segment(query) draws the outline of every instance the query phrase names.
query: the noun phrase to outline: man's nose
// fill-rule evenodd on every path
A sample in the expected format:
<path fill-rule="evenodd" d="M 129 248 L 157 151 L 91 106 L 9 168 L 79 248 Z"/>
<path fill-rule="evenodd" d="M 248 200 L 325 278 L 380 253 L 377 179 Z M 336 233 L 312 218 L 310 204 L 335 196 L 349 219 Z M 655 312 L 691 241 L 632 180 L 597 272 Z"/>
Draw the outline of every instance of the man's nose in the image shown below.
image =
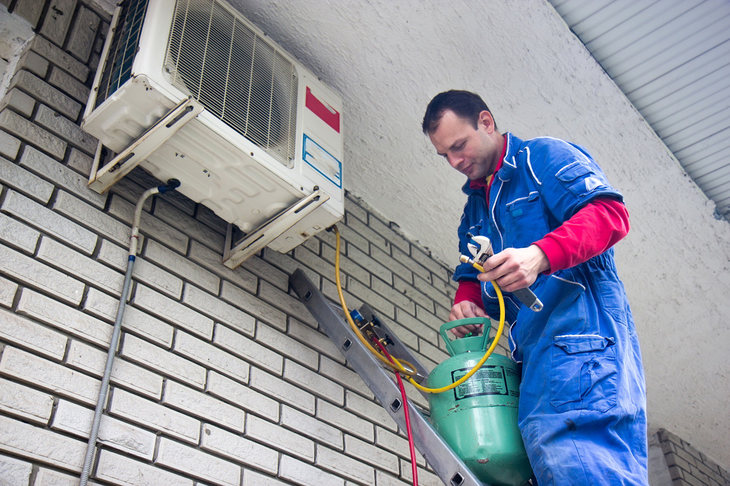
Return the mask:
<path fill-rule="evenodd" d="M 464 159 L 460 156 L 449 153 L 448 155 L 447 153 L 447 160 L 452 167 L 453 168 L 458 170 Z"/>

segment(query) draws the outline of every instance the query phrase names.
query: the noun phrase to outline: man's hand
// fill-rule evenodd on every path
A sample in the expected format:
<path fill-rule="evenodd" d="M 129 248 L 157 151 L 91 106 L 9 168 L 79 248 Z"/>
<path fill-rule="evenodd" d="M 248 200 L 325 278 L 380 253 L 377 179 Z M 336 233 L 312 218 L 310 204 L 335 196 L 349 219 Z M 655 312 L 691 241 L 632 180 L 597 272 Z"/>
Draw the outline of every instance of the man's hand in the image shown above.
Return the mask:
<path fill-rule="evenodd" d="M 543 251 L 536 244 L 525 248 L 508 248 L 488 258 L 483 265 L 485 272 L 478 275 L 478 281 L 496 281 L 502 290 L 509 292 L 528 287 L 535 282 L 539 274 L 550 269 L 549 261 Z"/>
<path fill-rule="evenodd" d="M 473 302 L 467 301 L 462 301 L 453 305 L 449 317 L 449 321 L 475 317 L 488 317 L 484 310 Z M 481 325 L 466 325 L 451 329 L 451 332 L 454 334 L 455 338 L 460 338 L 469 333 L 475 333 L 480 331 L 482 327 Z"/>

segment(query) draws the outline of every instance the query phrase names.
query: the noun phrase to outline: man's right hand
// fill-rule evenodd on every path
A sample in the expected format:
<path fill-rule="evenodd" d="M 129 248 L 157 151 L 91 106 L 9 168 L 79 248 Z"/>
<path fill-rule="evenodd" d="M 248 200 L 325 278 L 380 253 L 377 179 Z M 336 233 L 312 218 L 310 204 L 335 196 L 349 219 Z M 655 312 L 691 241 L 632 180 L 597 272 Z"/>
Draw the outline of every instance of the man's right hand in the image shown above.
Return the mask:
<path fill-rule="evenodd" d="M 479 317 L 488 317 L 485 311 L 478 305 L 470 301 L 462 301 L 453 305 L 449 317 L 450 321 L 468 318 Z M 481 331 L 482 325 L 465 325 L 450 330 L 454 334 L 455 338 L 460 338 L 469 333 L 475 333 Z"/>

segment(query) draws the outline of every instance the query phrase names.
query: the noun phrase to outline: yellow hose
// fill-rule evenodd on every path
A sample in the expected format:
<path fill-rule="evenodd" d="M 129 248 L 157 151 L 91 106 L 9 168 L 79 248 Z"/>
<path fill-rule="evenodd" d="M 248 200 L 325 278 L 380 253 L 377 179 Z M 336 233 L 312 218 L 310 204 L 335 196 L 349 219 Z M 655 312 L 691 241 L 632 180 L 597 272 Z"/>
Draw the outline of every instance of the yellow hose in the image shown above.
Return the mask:
<path fill-rule="evenodd" d="M 336 285 L 341 306 L 343 310 L 348 323 L 359 339 L 374 355 L 384 363 L 395 370 L 407 376 L 414 374 L 417 372 L 412 366 L 410 371 L 405 369 L 399 359 L 393 358 L 393 364 L 384 356 L 372 347 L 368 341 L 364 337 L 352 318 L 346 304 L 342 288 L 340 276 L 340 234 L 338 228 L 333 226 L 336 237 L 335 277 L 336 281 Z"/>
<path fill-rule="evenodd" d="M 452 389 L 462 384 L 474 374 L 485 363 L 496 347 L 503 332 L 505 320 L 505 306 L 502 293 L 496 282 L 492 281 L 498 300 L 500 308 L 500 318 L 496 333 L 491 345 L 477 364 L 463 377 L 449 385 L 438 388 L 431 388 L 425 387 L 416 382 L 412 377 L 417 371 L 414 366 L 406 361 L 397 359 L 391 356 L 393 363 L 370 345 L 354 322 L 347 307 L 342 289 L 340 277 L 340 235 L 338 228 L 333 226 L 336 237 L 335 278 L 339 299 L 347 321 L 359 339 L 378 359 L 391 368 L 407 377 L 408 381 L 419 390 L 428 393 L 441 393 Z M 474 267 L 484 273 L 484 269 L 475 263 Z M 403 366 L 404 362 L 410 369 Z M 486 328 L 483 332 L 487 332 Z"/>

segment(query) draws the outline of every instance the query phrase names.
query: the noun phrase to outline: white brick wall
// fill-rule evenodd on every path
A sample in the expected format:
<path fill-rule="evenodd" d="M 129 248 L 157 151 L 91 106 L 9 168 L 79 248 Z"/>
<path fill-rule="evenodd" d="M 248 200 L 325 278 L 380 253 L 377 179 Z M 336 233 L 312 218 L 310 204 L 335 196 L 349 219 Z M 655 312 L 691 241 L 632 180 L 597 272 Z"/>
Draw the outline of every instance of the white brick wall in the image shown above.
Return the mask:
<path fill-rule="evenodd" d="M 193 283 L 206 291 L 217 294 L 220 280 L 217 276 L 201 267 L 186 257 L 168 249 L 154 240 L 148 240 L 144 254 L 145 258 L 160 265 L 162 267 L 168 269 L 182 278 Z"/>
<path fill-rule="evenodd" d="M 179 410 L 183 410 L 188 414 L 209 420 L 239 432 L 243 432 L 244 427 L 245 413 L 241 408 L 227 403 L 214 397 L 185 386 L 170 380 L 166 384 L 162 402 Z"/>
<path fill-rule="evenodd" d="M 310 345 L 303 343 L 294 338 L 263 323 L 259 323 L 257 327 L 257 332 L 256 339 L 263 344 L 282 353 L 287 357 L 307 367 L 316 369 L 319 358 L 319 353 L 313 349 Z"/>
<path fill-rule="evenodd" d="M 240 484 L 241 476 L 241 467 L 230 461 L 209 454 L 197 448 L 188 446 L 162 437 L 159 446 L 156 463 L 169 467 L 174 470 L 188 473 L 200 478 L 204 481 L 209 481 L 216 484 L 232 485 L 236 486 Z"/>
<path fill-rule="evenodd" d="M 220 265 L 221 258 L 220 251 L 211 249 L 196 241 L 192 241 L 190 247 L 188 258 L 209 270 L 217 274 L 227 281 L 229 281 L 249 292 L 255 292 L 257 284 L 257 277 L 253 274 L 244 268 L 240 267 L 235 270 L 228 269 L 227 267 Z"/>
<path fill-rule="evenodd" d="M 3 351 L 0 363 L 0 373 L 12 379 L 27 381 L 37 387 L 56 394 L 78 400 L 87 404 L 95 404 L 99 389 L 100 381 L 53 361 L 41 357 L 30 352 L 7 346 Z"/>
<path fill-rule="evenodd" d="M 109 239 L 128 248 L 130 235 L 129 225 L 122 222 L 113 217 L 109 214 L 102 211 L 65 191 L 59 191 L 56 197 L 53 208 L 65 217 L 86 227 L 91 228 L 101 236 Z"/>
<path fill-rule="evenodd" d="M 275 421 L 279 419 L 279 413 L 280 403 L 276 400 L 262 393 L 258 392 L 251 387 L 233 380 L 213 371 L 209 371 L 208 377 L 206 391 L 212 395 L 222 399 L 228 402 L 241 407 L 245 410 Z"/>
<path fill-rule="evenodd" d="M 28 120 L 22 115 L 10 110 L 6 109 L 0 112 L 0 126 L 12 134 L 29 141 L 40 147 L 51 155 L 57 158 L 62 158 L 67 147 L 66 142 L 37 125 Z"/>
<path fill-rule="evenodd" d="M 244 470 L 243 486 L 283 486 L 289 483 L 275 479 L 270 476 L 265 475 L 257 472 L 253 470 Z"/>
<path fill-rule="evenodd" d="M 26 288 L 21 290 L 17 308 L 17 312 L 46 323 L 59 329 L 102 346 L 108 346 L 111 337 L 112 327 L 87 314 L 81 312 L 52 298 L 35 291 Z"/>
<path fill-rule="evenodd" d="M 337 428 L 324 423 L 311 416 L 285 405 L 282 408 L 281 421 L 282 425 L 291 429 L 299 432 L 315 440 L 329 445 L 341 451 L 344 447 L 343 438 L 343 432 Z"/>
<path fill-rule="evenodd" d="M 197 287 L 190 285 L 186 285 L 183 297 L 183 301 L 191 307 L 198 309 L 213 317 L 216 321 L 226 323 L 249 335 L 253 335 L 254 327 L 254 318 L 210 294 L 203 291 Z"/>
<path fill-rule="evenodd" d="M 163 377 L 155 373 L 121 358 L 116 358 L 112 367 L 111 382 L 134 390 L 143 395 L 156 399 L 161 397 L 162 391 Z M 89 373 L 99 378 L 103 376 L 107 355 L 106 349 L 100 350 L 77 340 L 72 340 L 68 348 L 66 362 L 69 366 Z"/>
<path fill-rule="evenodd" d="M 41 467 L 35 477 L 35 481 L 34 486 L 77 486 L 79 482 L 78 477 L 53 470 L 47 468 Z M 90 485 L 96 485 L 100 484 L 93 480 L 88 483 Z"/>
<path fill-rule="evenodd" d="M 135 261 L 134 267 L 134 275 L 135 279 L 175 299 L 179 299 L 182 293 L 183 284 L 183 280 L 157 266 L 143 258 L 138 256 Z M 104 262 L 125 273 L 127 267 L 129 247 L 121 247 L 116 245 L 107 240 L 103 240 L 99 251 L 98 260 Z"/>
<path fill-rule="evenodd" d="M 221 298 L 226 301 L 245 310 L 256 318 L 264 321 L 278 328 L 284 329 L 286 325 L 286 313 L 265 301 L 260 298 L 235 286 L 227 281 L 222 281 Z"/>
<path fill-rule="evenodd" d="M 278 469 L 278 454 L 275 450 L 248 439 L 209 424 L 204 424 L 203 429 L 202 441 L 201 445 L 203 449 L 218 453 L 235 462 L 242 462 L 250 466 L 275 474 Z"/>
<path fill-rule="evenodd" d="M 71 245 L 87 254 L 92 252 L 96 244 L 97 236 L 93 233 L 72 222 L 29 198 L 18 193 L 11 191 L 7 195 L 1 209 L 11 215 L 28 222 L 37 228 Z"/>
<path fill-rule="evenodd" d="M 101 421 L 98 438 L 99 442 L 125 453 L 140 457 L 147 460 L 152 460 L 155 444 L 155 437 L 153 433 L 109 416 L 104 416 Z M 66 400 L 61 400 L 57 405 L 51 427 L 55 430 L 63 431 L 83 439 L 88 439 L 90 433 L 94 410 L 80 406 Z"/>
<path fill-rule="evenodd" d="M 42 328 L 32 321 L 4 309 L 0 309 L 0 335 L 7 341 L 32 349 L 35 353 L 42 354 L 49 357 L 58 359 L 62 358 L 65 351 L 67 340 L 66 336 L 50 329 Z"/>
<path fill-rule="evenodd" d="M 346 399 L 345 408 L 367 419 L 371 420 L 380 426 L 385 427 L 393 431 L 397 430 L 397 424 L 375 399 L 371 400 L 365 398 L 355 393 L 348 390 L 346 393 Z"/>
<path fill-rule="evenodd" d="M 251 387 L 282 402 L 309 413 L 314 413 L 315 405 L 315 397 L 309 391 L 291 384 L 273 375 L 254 366 L 251 368 L 250 383 Z"/>
<path fill-rule="evenodd" d="M 53 404 L 53 396 L 4 378 L 0 380 L 0 409 L 7 413 L 19 416 L 25 419 L 42 424 L 47 423 L 51 415 Z"/>
<path fill-rule="evenodd" d="M 167 245 L 171 249 L 180 253 L 184 253 L 189 243 L 189 238 L 184 234 L 173 227 L 152 216 L 146 211 L 142 213 L 141 224 L 141 233 L 145 236 L 150 236 L 157 239 Z M 134 214 L 136 200 L 141 194 L 134 193 L 130 194 L 124 191 L 124 195 L 135 201 L 134 203 L 126 200 L 116 193 L 111 195 L 111 201 L 108 208 L 109 214 L 131 226 Z M 125 185 L 134 187 L 133 183 L 126 181 Z M 142 187 L 136 186 L 138 191 L 142 191 Z M 148 199 L 146 209 L 151 204 Z M 117 190 L 122 190 L 124 189 L 121 185 Z M 128 239 L 124 243 L 128 246 Z M 173 260 L 168 260 L 168 264 Z"/>
<path fill-rule="evenodd" d="M 314 484 L 325 486 L 343 486 L 345 482 L 343 478 L 325 472 L 310 464 L 288 456 L 283 456 L 280 463 L 279 472 L 280 477 L 295 484 L 302 485 Z"/>
<path fill-rule="evenodd" d="M 225 349 L 230 353 L 237 355 L 266 369 L 278 375 L 282 374 L 283 364 L 283 359 L 280 355 L 250 339 L 231 328 L 218 324 L 215 331 L 213 342 Z"/>
<path fill-rule="evenodd" d="M 233 377 L 244 381 L 248 379 L 249 364 L 245 361 L 240 359 L 228 352 L 181 331 L 177 331 L 174 350 L 192 360 L 198 362 L 206 368 L 220 371 Z"/>
<path fill-rule="evenodd" d="M 344 388 L 340 385 L 332 381 L 331 377 L 324 373 L 320 374 L 304 367 L 291 360 L 287 360 L 284 374 L 284 378 L 304 388 L 310 388 L 315 394 L 328 400 L 340 406 L 344 404 Z"/>
<path fill-rule="evenodd" d="M 0 457 L 0 480 L 0 484 L 5 484 L 9 485 L 16 484 L 28 484 L 32 470 L 32 464 L 30 463 L 18 460 L 8 457 Z"/>
<path fill-rule="evenodd" d="M 367 419 L 361 418 L 351 413 L 340 407 L 323 400 L 318 400 L 317 405 L 317 412 L 316 416 L 321 420 L 341 429 L 349 434 L 354 434 L 367 440 L 373 441 L 374 437 L 374 425 Z"/>
<path fill-rule="evenodd" d="M 107 450 L 102 450 L 99 458 L 97 475 L 99 479 L 107 480 L 115 484 L 130 486 L 157 486 L 161 484 L 173 486 L 193 486 L 193 480 L 180 475 L 171 473 L 149 464 L 138 461 L 122 455 L 111 452 Z"/>
<path fill-rule="evenodd" d="M 284 452 L 304 460 L 310 461 L 314 461 L 315 442 L 298 433 L 288 430 L 281 426 L 267 421 L 254 416 L 249 416 L 247 421 L 246 430 L 246 436 L 265 443 Z"/>
<path fill-rule="evenodd" d="M 172 352 L 152 344 L 131 334 L 127 334 L 124 338 L 121 350 L 121 356 L 156 370 L 163 374 L 183 381 L 202 389 L 204 385 L 206 372 L 204 367 Z"/>
<path fill-rule="evenodd" d="M 133 299 L 134 304 L 140 308 L 162 319 L 177 325 L 203 338 L 210 339 L 212 336 L 214 321 L 201 313 L 150 288 L 143 285 L 137 285 L 135 295 Z"/>
<path fill-rule="evenodd" d="M 0 271 L 6 275 L 24 281 L 28 286 L 40 289 L 66 302 L 76 305 L 81 300 L 84 287 L 83 283 L 36 260 L 0 244 Z"/>
<path fill-rule="evenodd" d="M 29 196 L 43 203 L 48 202 L 53 190 L 53 185 L 22 168 L 20 166 L 0 157 L 0 175 L 4 183 L 12 187 L 17 188 Z M 6 137 L 11 137 L 7 133 Z"/>
<path fill-rule="evenodd" d="M 68 274 L 74 275 L 90 285 L 114 294 L 121 293 L 124 277 L 123 273 L 111 269 L 96 260 L 87 257 L 58 242 L 46 237 L 42 237 L 36 258 L 53 266 Z"/>
<path fill-rule="evenodd" d="M 356 454 L 354 458 L 338 452 L 321 445 L 317 446 L 317 459 L 316 464 L 324 469 L 336 473 L 356 482 L 366 484 L 374 484 L 374 468 L 363 463 Z"/>
<path fill-rule="evenodd" d="M 3 214 L 0 214 L 0 231 L 3 235 L 3 239 L 9 244 L 29 253 L 33 253 L 41 233 L 18 221 Z"/>
<path fill-rule="evenodd" d="M 48 429 L 32 425 L 4 416 L 0 416 L 0 451 L 18 455 L 28 460 L 58 467 L 79 473 L 82 465 L 86 442 L 68 437 L 54 432 Z"/>
<path fill-rule="evenodd" d="M 3 277 L 0 277 L 0 304 L 7 307 L 11 306 L 18 287 L 16 283 L 9 280 Z"/>
<path fill-rule="evenodd" d="M 114 485 L 184 485 L 221 484 L 238 486 L 363 484 L 380 486 L 409 484 L 410 469 L 406 439 L 304 306 L 288 289 L 288 274 L 298 266 L 334 301 L 334 234 L 324 232 L 285 256 L 267 249 L 234 271 L 220 264 L 226 224 L 207 209 L 176 193 L 148 199 L 142 215 L 141 241 L 112 378 L 107 412 L 103 418 L 91 479 Z M 136 170 L 102 196 L 85 186 L 96 142 L 79 129 L 79 119 L 109 19 L 92 0 L 53 3 L 75 6 L 61 25 L 41 16 L 53 11 L 48 0 L 40 10 L 17 9 L 47 36 L 36 36 L 18 66 L 11 99 L 0 111 L 0 391 L 0 477 L 14 485 L 77 485 L 126 268 L 130 226 L 136 199 L 153 183 L 148 175 Z M 425 362 L 435 363 L 445 356 L 436 331 L 446 316 L 454 290 L 448 270 L 387 225 L 363 203 L 348 197 L 341 229 L 343 283 L 350 308 L 367 302 Z M 422 484 L 439 484 L 438 479 L 418 456 Z M 80 45 L 93 34 L 93 54 Z M 412 390 L 413 400 L 423 405 L 425 400 Z"/>
<path fill-rule="evenodd" d="M 94 206 L 100 208 L 104 206 L 106 199 L 106 195 L 102 195 L 95 192 L 88 188 L 87 184 L 88 178 L 66 166 L 57 163 L 57 161 L 34 148 L 29 146 L 24 151 L 20 161 L 20 165 L 48 180 L 52 180 L 57 187 L 61 187 L 83 199 Z"/>
<path fill-rule="evenodd" d="M 358 438 L 346 435 L 345 438 L 345 452 L 355 457 L 359 457 L 362 461 L 395 474 L 399 473 L 399 465 L 398 456 L 383 448 L 362 440 Z"/>
<path fill-rule="evenodd" d="M 134 332 L 164 347 L 171 347 L 174 329 L 171 325 L 137 308 L 130 306 L 126 306 L 123 328 Z M 115 298 L 94 289 L 89 289 L 86 298 L 84 305 L 84 310 L 94 315 L 113 323 L 116 318 L 119 301 L 119 296 Z M 108 338 L 105 342 L 109 342 Z"/>
<path fill-rule="evenodd" d="M 125 418 L 130 421 L 141 424 L 154 430 L 193 443 L 197 443 L 200 436 L 200 421 L 185 413 L 176 411 L 154 400 L 146 399 L 121 389 L 115 389 L 109 410 L 114 414 Z"/>

